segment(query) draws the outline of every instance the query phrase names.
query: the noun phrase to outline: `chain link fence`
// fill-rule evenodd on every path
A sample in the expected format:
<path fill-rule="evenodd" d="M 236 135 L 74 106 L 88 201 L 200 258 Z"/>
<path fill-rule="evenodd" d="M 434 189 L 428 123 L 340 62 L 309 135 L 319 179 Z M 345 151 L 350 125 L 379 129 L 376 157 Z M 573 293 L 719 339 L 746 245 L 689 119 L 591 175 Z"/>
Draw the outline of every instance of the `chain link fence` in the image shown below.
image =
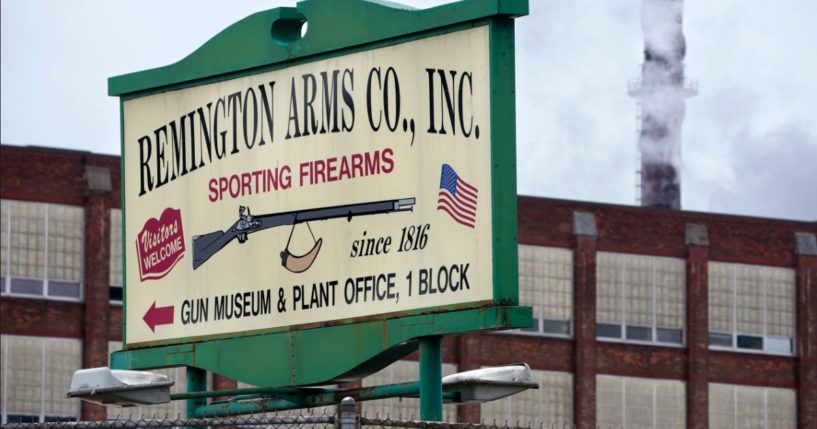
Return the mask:
<path fill-rule="evenodd" d="M 304 415 L 300 416 L 271 417 L 186 419 L 140 419 L 64 422 L 28 423 L 11 423 L 0 426 L 4 429 L 166 429 L 192 427 L 219 427 L 228 426 L 238 428 L 248 428 L 261 427 L 269 429 L 327 429 L 344 428 L 337 417 L 333 415 L 321 416 Z M 520 425 L 518 421 L 514 423 L 506 422 L 457 423 L 449 422 L 434 422 L 396 418 L 369 418 L 362 415 L 350 429 L 379 429 L 406 428 L 429 429 L 589 429 L 570 424 L 556 424 Z M 609 429 L 596 427 L 595 429 Z"/>
<path fill-rule="evenodd" d="M 262 426 L 266 428 L 281 428 L 294 429 L 308 427 L 334 427 L 336 418 L 332 415 L 320 416 L 306 414 L 299 416 L 289 416 L 253 417 L 245 418 L 239 417 L 219 418 L 185 419 L 181 418 L 171 419 L 166 418 L 162 419 L 121 419 L 98 421 L 57 422 L 33 423 L 10 423 L 2 426 L 3 429 L 144 429 L 179 428 L 197 426 L 208 426 L 217 427 L 222 426 L 251 427 Z"/>
<path fill-rule="evenodd" d="M 478 423 L 436 422 L 417 420 L 414 416 L 402 417 L 360 415 L 355 401 L 347 397 L 338 408 L 337 414 L 328 414 L 326 408 L 319 410 L 309 409 L 259 415 L 189 419 L 180 417 L 156 416 L 149 418 L 136 418 L 128 417 L 114 418 L 102 421 L 69 421 L 34 423 L 11 423 L 0 425 L 0 429 L 166 429 L 192 427 L 222 427 L 227 426 L 235 428 L 296 429 L 398 429 L 402 428 L 431 429 L 616 429 L 618 428 L 578 427 L 572 424 L 499 421 L 485 421 Z"/>

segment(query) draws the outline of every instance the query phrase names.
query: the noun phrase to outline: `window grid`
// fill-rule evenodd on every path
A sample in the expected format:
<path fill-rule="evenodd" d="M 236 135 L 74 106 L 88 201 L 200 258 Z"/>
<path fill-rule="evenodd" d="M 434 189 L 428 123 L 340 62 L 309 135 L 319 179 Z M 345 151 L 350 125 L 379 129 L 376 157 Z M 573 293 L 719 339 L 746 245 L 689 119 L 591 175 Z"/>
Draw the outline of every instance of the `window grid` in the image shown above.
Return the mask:
<path fill-rule="evenodd" d="M 597 257 L 597 319 L 599 328 L 597 339 L 604 341 L 621 341 L 648 344 L 658 344 L 672 346 L 684 346 L 685 294 L 686 283 L 685 263 L 682 259 L 674 258 L 604 252 L 598 252 Z"/>
<path fill-rule="evenodd" d="M 709 383 L 709 427 L 713 429 L 740 429 L 744 428 L 775 429 L 794 429 L 797 425 L 796 394 L 793 389 L 769 388 Z"/>
<path fill-rule="evenodd" d="M 681 382 L 653 383 L 654 391 L 653 399 L 654 403 L 653 412 L 657 428 L 671 427 L 675 425 L 683 428 L 686 420 L 686 411 L 685 406 L 680 407 L 676 404 L 686 404 L 685 385 Z"/>
<path fill-rule="evenodd" d="M 6 294 L 7 290 L 7 280 L 10 275 L 10 259 L 8 255 L 9 254 L 11 233 L 10 228 L 10 219 L 11 211 L 10 204 L 5 200 L 0 200 L 0 245 L 2 249 L 0 252 L 0 276 L 0 293 Z"/>
<path fill-rule="evenodd" d="M 786 268 L 715 262 L 709 262 L 709 292 L 710 348 L 725 349 L 746 352 L 793 355 L 794 336 L 795 304 L 794 290 L 795 274 L 793 269 Z"/>
<path fill-rule="evenodd" d="M 2 249 L 2 275 L 0 291 L 3 295 L 29 297 L 45 297 L 50 299 L 76 301 L 82 300 L 84 215 L 81 207 L 1 199 L 0 204 L 3 208 L 0 220 L 0 228 L 3 232 L 0 242 Z"/>
<path fill-rule="evenodd" d="M 638 379 L 627 379 L 622 381 L 622 386 L 624 397 L 624 411 L 626 422 L 622 427 L 658 427 L 655 422 L 654 403 L 655 394 L 654 389 L 655 383 L 648 380 Z"/>
<path fill-rule="evenodd" d="M 794 337 L 794 328 L 793 324 L 795 295 L 794 280 L 794 270 L 778 269 L 767 271 L 766 292 L 766 323 L 767 335 L 786 337 Z"/>
<path fill-rule="evenodd" d="M 709 263 L 709 317 L 710 331 L 727 332 L 733 332 L 733 327 L 732 322 L 734 319 L 733 312 L 734 308 L 731 271 L 727 264 L 717 264 Z"/>
<path fill-rule="evenodd" d="M 685 385 L 682 381 L 649 379 L 603 375 L 597 375 L 597 423 L 598 427 L 649 428 L 685 428 L 686 418 Z"/>
<path fill-rule="evenodd" d="M 2 408 L 2 424 L 8 423 L 10 416 L 29 416 L 33 422 L 44 422 L 53 419 L 62 419 L 75 420 L 79 417 L 80 409 L 79 401 L 65 398 L 64 394 L 74 372 L 81 367 L 81 342 L 77 340 L 55 338 L 2 335 L 2 363 L 2 400 L 0 404 Z"/>
<path fill-rule="evenodd" d="M 74 207 L 55 205 L 51 205 L 47 207 L 48 255 L 48 279 L 71 281 L 79 283 L 82 279 L 82 268 L 83 228 L 82 209 Z"/>
<path fill-rule="evenodd" d="M 389 398 L 380 400 L 367 401 L 362 404 L 363 415 L 371 418 L 375 416 L 397 418 L 408 418 L 419 419 L 419 398 Z M 363 379 L 362 383 L 363 387 L 415 381 L 419 379 L 419 362 L 400 360 L 390 365 L 382 370 Z M 443 409 L 443 421 L 456 421 L 457 409 L 455 404 L 444 404 Z M 456 372 L 456 365 L 443 363 L 442 368 L 442 375 L 446 376 Z"/>
<path fill-rule="evenodd" d="M 598 321 L 612 324 L 623 325 L 624 321 L 623 316 L 623 311 L 620 310 L 623 293 L 622 283 L 618 277 L 619 275 L 613 263 L 607 263 L 599 252 L 597 256 L 597 289 L 596 293 L 597 305 L 597 317 Z M 626 269 L 622 266 L 622 270 Z"/>
<path fill-rule="evenodd" d="M 763 292 L 765 289 L 761 276 L 753 275 L 757 273 L 748 270 L 735 267 L 734 274 L 735 296 L 736 301 L 735 314 L 735 330 L 739 332 L 750 333 L 763 334 L 764 330 L 764 306 Z"/>
<path fill-rule="evenodd" d="M 11 214 L 9 218 L 10 226 L 10 247 L 9 251 L 10 259 L 9 275 L 27 279 L 43 279 L 45 275 L 45 229 L 46 225 L 45 218 L 45 204 L 39 203 L 16 203 L 11 203 Z"/>
<path fill-rule="evenodd" d="M 519 245 L 519 290 L 520 304 L 532 306 L 534 323 L 532 329 L 509 331 L 502 333 L 518 334 L 522 333 L 529 334 L 568 337 L 572 336 L 573 281 L 572 250 L 539 246 Z"/>
<path fill-rule="evenodd" d="M 623 305 L 625 321 L 627 325 L 650 326 L 654 325 L 653 296 L 654 272 L 653 267 L 647 264 L 644 258 L 636 258 L 629 262 L 630 267 L 624 271 L 625 283 Z"/>
<path fill-rule="evenodd" d="M 110 209 L 110 242 L 109 281 L 109 286 L 111 289 L 111 303 L 116 304 L 122 304 L 123 288 L 123 279 L 122 228 L 121 209 Z"/>
<path fill-rule="evenodd" d="M 656 260 L 654 301 L 655 309 L 654 317 L 656 326 L 668 328 L 678 327 L 683 328 L 685 317 L 685 290 L 686 286 L 685 269 L 685 264 L 675 260 L 662 258 Z"/>
<path fill-rule="evenodd" d="M 573 401 L 572 373 L 562 372 L 532 370 L 533 379 L 539 384 L 539 389 L 530 389 L 499 400 L 483 403 L 481 407 L 482 419 L 489 423 L 496 421 L 500 426 L 506 423 L 511 426 L 516 426 L 518 421 L 520 426 L 535 426 L 540 423 L 547 427 L 562 427 L 573 423 Z"/>

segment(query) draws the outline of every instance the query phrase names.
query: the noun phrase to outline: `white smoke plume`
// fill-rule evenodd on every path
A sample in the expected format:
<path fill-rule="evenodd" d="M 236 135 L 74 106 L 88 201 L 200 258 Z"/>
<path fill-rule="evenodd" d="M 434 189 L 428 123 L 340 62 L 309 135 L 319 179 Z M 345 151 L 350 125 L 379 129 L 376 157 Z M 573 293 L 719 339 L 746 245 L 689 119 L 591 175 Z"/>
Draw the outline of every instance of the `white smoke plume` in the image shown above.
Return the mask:
<path fill-rule="evenodd" d="M 685 112 L 685 98 L 693 93 L 686 87 L 683 62 L 686 49 L 682 26 L 683 0 L 643 0 L 641 12 L 642 29 L 644 34 L 644 59 L 640 83 L 630 94 L 641 100 L 641 128 L 639 143 L 642 165 L 642 205 L 680 209 L 681 133 Z"/>

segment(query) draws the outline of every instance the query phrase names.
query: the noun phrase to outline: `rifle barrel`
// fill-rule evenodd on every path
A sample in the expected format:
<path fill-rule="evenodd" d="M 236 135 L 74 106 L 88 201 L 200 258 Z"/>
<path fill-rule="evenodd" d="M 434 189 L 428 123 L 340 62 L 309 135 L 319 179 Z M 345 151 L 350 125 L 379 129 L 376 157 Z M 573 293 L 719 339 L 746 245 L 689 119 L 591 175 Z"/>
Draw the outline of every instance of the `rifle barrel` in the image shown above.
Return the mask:
<path fill-rule="evenodd" d="M 357 216 L 379 214 L 400 211 L 410 210 L 416 201 L 413 197 L 408 199 L 390 200 L 311 209 L 283 213 L 255 216 L 254 219 L 261 222 L 261 227 L 257 228 L 254 232 L 271 227 L 312 221 L 333 219 L 338 218 L 351 218 Z"/>

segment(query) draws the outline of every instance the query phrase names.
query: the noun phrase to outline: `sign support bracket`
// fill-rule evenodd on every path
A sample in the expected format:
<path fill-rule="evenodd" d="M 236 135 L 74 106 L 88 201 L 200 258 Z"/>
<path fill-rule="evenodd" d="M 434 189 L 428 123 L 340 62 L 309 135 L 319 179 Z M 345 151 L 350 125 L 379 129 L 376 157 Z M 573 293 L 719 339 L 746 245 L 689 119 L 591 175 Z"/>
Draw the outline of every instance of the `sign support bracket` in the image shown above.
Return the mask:
<path fill-rule="evenodd" d="M 187 392 L 197 392 L 207 390 L 207 371 L 198 368 L 187 366 L 186 368 L 187 386 Z M 192 398 L 187 400 L 186 401 L 186 414 L 187 418 L 196 418 L 195 410 L 200 406 L 206 405 L 206 398 Z M 207 429 L 203 426 L 193 426 L 189 429 Z"/>
<path fill-rule="evenodd" d="M 442 406 L 443 402 L 442 383 L 442 336 L 438 335 L 420 338 L 419 343 L 420 352 L 419 357 L 420 411 L 420 419 L 426 421 L 443 421 Z"/>
<path fill-rule="evenodd" d="M 430 314 L 422 314 L 311 329 L 277 332 L 233 338 L 207 339 L 188 344 L 158 346 L 114 352 L 111 358 L 111 369 L 147 370 L 171 366 L 185 366 L 198 368 L 255 385 L 275 388 L 324 384 L 359 378 L 366 376 L 416 350 L 415 338 L 470 332 L 476 330 L 497 330 L 530 327 L 532 307 L 491 306 Z M 337 351 L 332 361 L 324 360 L 324 352 L 328 347 Z M 361 337 L 370 340 L 362 347 L 348 347 L 348 344 L 357 343 Z M 312 371 L 297 371 L 295 364 L 308 364 Z M 368 363 L 368 368 L 360 368 L 361 362 Z M 207 389 L 203 388 L 187 391 L 202 391 Z"/>

